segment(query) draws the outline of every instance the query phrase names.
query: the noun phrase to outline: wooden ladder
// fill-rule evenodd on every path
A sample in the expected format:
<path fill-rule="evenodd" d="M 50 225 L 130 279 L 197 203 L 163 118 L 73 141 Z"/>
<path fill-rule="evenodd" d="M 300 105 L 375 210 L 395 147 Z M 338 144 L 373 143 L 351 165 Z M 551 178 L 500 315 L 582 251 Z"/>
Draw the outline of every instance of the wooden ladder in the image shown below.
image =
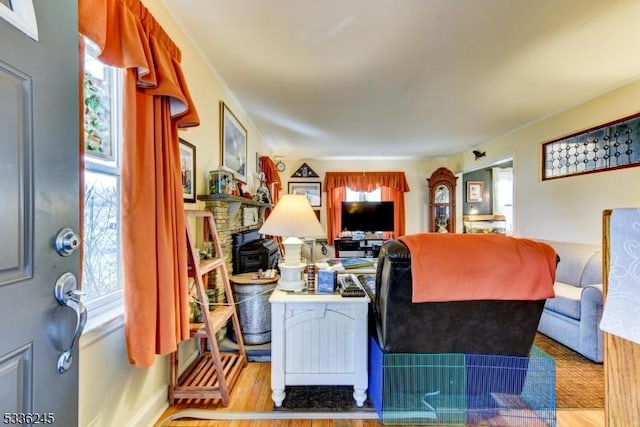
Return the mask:
<path fill-rule="evenodd" d="M 200 340 L 200 351 L 198 356 L 178 377 L 178 352 L 171 354 L 170 369 L 169 404 L 173 406 L 177 399 L 220 399 L 224 407 L 228 406 L 230 393 L 243 368 L 247 365 L 247 358 L 226 265 L 212 211 L 186 210 L 185 219 L 188 253 L 188 276 L 194 279 L 203 319 L 203 324 L 191 324 L 192 336 Z M 209 309 L 209 300 L 206 292 L 207 274 L 219 269 L 227 302 L 223 304 L 215 305 L 213 309 Z M 231 319 L 238 347 L 238 353 L 220 352 L 215 334 Z M 202 220 L 204 241 L 210 240 L 213 244 L 214 256 L 210 259 L 200 259 L 196 241 L 191 230 L 192 220 Z M 207 351 L 207 340 L 210 347 Z"/>

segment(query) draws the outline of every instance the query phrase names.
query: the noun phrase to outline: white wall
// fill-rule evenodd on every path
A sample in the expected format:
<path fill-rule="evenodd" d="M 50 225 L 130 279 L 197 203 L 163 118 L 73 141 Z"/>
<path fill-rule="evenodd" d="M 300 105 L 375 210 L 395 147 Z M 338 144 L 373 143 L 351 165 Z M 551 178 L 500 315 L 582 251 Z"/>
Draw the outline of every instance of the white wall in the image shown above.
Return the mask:
<path fill-rule="evenodd" d="M 100 326 L 90 325 L 80 341 L 79 426 L 151 426 L 167 407 L 168 356 L 159 356 L 153 366 L 145 369 L 135 368 L 129 364 L 126 351 L 122 314 Z M 269 151 L 255 127 L 248 119 L 245 112 L 215 75 L 210 65 L 205 62 L 163 6 L 161 0 L 142 0 L 145 5 L 160 23 L 182 51 L 182 67 L 193 99 L 198 111 L 201 123 L 199 127 L 179 132 L 179 136 L 196 146 L 196 194 L 207 194 L 206 172 L 219 166 L 219 101 L 223 100 L 248 130 L 248 176 L 253 176 L 255 171 L 255 152 L 268 153 Z M 195 348 L 194 342 L 190 341 L 180 346 L 180 361 L 188 360 Z M 204 208 L 204 202 L 187 204 L 186 208 Z M 90 323 L 95 324 L 95 320 L 89 313 Z"/>
<path fill-rule="evenodd" d="M 603 210 L 621 207 L 640 206 L 640 167 L 607 171 L 545 181 L 541 181 L 541 143 L 587 129 L 636 113 L 640 110 L 640 81 L 636 81 L 591 101 L 509 134 L 505 135 L 479 147 L 487 156 L 476 162 L 470 150 L 460 155 L 452 162 L 455 166 L 454 172 L 459 173 L 483 168 L 505 158 L 514 157 L 515 212 L 515 235 L 529 237 L 584 243 L 601 244 L 602 238 L 601 218 Z"/>

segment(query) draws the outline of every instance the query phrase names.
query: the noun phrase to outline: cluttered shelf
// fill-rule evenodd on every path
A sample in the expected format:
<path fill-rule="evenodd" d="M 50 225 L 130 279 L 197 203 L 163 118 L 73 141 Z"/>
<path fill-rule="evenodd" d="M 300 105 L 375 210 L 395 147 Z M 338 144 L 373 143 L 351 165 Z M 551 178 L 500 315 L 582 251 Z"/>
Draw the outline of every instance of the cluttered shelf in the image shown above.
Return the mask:
<path fill-rule="evenodd" d="M 503 215 L 463 215 L 463 233 L 477 233 L 500 234 L 506 234 L 506 217 Z"/>
<path fill-rule="evenodd" d="M 365 237 L 361 239 L 345 238 L 335 238 L 334 243 L 336 257 L 340 258 L 355 257 L 377 257 L 381 246 L 387 239 L 382 238 L 374 234 L 369 237 Z"/>

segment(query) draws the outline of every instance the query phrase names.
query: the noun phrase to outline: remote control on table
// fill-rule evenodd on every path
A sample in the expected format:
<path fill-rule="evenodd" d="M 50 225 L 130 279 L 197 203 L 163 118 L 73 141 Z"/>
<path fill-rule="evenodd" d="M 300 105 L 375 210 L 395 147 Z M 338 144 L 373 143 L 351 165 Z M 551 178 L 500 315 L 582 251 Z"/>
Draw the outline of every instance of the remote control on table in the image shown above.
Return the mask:
<path fill-rule="evenodd" d="M 339 282 L 340 284 L 339 291 L 342 297 L 366 297 L 366 292 L 360 286 L 357 281 L 353 279 L 352 275 L 348 274 L 339 277 Z"/>

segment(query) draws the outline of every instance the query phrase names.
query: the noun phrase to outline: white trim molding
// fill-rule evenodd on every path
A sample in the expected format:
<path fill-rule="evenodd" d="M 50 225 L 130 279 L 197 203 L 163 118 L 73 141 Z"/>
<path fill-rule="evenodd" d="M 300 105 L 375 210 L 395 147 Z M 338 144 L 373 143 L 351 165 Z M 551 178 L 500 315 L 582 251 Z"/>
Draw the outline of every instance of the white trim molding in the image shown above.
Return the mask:
<path fill-rule="evenodd" d="M 12 8 L 10 8 L 0 3 L 0 16 L 21 31 L 36 41 L 38 41 L 38 27 L 32 0 L 11 0 Z"/>

